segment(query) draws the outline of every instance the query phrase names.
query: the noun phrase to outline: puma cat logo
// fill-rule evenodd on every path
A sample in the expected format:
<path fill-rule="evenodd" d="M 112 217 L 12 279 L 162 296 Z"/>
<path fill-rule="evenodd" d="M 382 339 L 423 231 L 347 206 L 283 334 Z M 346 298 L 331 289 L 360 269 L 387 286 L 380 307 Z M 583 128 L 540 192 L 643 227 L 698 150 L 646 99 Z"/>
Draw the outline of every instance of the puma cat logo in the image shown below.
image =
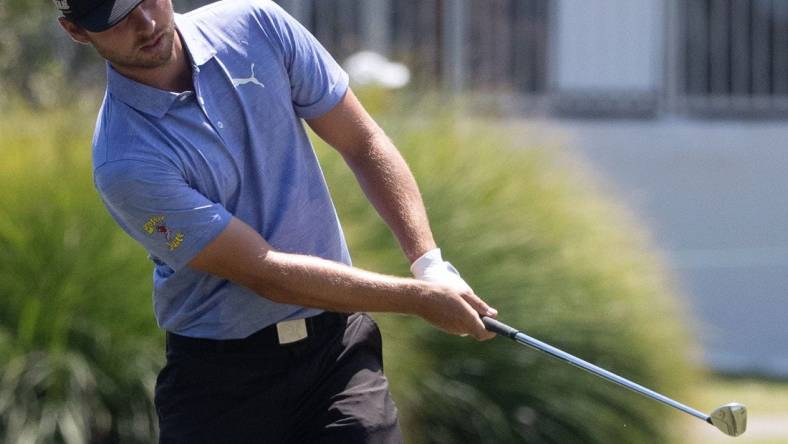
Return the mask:
<path fill-rule="evenodd" d="M 242 85 L 249 84 L 249 83 L 257 85 L 261 87 L 265 88 L 265 85 L 256 78 L 254 74 L 254 63 L 251 66 L 251 76 L 247 78 L 232 79 L 232 83 L 236 88 Z"/>

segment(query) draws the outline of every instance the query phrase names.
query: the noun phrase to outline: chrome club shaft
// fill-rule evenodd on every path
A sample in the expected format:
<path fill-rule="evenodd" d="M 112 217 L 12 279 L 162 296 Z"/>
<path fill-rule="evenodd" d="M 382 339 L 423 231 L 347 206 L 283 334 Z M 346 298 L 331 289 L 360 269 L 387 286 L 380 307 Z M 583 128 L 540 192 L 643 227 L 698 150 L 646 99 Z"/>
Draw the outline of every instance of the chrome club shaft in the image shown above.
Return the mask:
<path fill-rule="evenodd" d="M 487 330 L 509 338 L 517 342 L 547 354 L 624 387 L 684 412 L 713 425 L 728 435 L 737 436 L 743 433 L 746 429 L 746 408 L 740 404 L 729 404 L 715 410 L 712 415 L 708 415 L 631 381 L 527 335 L 495 319 L 487 317 L 481 317 Z"/>

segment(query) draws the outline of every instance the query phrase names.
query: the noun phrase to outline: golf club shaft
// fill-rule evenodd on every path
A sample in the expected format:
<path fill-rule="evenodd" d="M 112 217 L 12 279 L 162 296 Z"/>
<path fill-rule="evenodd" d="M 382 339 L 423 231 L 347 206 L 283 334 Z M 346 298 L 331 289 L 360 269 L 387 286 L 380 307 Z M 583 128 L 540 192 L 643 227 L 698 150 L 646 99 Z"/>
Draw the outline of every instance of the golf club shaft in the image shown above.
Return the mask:
<path fill-rule="evenodd" d="M 481 317 L 487 330 L 510 338 L 517 342 L 543 352 L 612 382 L 689 414 L 706 422 L 710 422 L 710 417 L 703 413 L 613 373 L 574 356 L 550 345 L 529 336 L 497 320 L 487 317 Z"/>

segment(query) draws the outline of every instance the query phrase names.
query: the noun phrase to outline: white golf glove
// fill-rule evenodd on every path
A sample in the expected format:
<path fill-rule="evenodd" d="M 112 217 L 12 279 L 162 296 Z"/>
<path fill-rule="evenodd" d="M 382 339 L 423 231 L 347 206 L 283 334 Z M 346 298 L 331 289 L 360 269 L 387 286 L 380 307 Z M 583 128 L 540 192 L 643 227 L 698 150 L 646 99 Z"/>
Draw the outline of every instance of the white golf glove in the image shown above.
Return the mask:
<path fill-rule="evenodd" d="M 420 280 L 447 285 L 473 292 L 471 288 L 461 277 L 456 268 L 442 258 L 440 249 L 436 248 L 427 252 L 412 263 L 410 269 L 415 278 Z M 494 317 L 497 312 L 492 308 L 493 313 L 489 315 Z M 463 334 L 459 336 L 468 336 L 468 334 Z"/>
<path fill-rule="evenodd" d="M 427 252 L 413 262 L 410 268 L 413 275 L 416 279 L 447 285 L 456 286 L 467 290 L 472 291 L 470 287 L 461 277 L 458 271 L 448 262 L 443 260 L 441 254 L 441 250 L 437 248 Z"/>

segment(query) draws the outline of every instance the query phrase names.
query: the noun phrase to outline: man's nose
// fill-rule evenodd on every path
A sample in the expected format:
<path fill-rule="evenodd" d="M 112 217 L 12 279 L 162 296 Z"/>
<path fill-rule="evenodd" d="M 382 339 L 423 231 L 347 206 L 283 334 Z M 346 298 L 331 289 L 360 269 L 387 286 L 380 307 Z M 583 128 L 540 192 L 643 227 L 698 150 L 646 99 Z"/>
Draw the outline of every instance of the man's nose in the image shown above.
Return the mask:
<path fill-rule="evenodd" d="M 156 22 L 153 13 L 153 9 L 155 6 L 155 1 L 143 0 L 129 15 L 129 19 L 138 27 L 146 31 L 150 31 L 156 28 Z"/>

